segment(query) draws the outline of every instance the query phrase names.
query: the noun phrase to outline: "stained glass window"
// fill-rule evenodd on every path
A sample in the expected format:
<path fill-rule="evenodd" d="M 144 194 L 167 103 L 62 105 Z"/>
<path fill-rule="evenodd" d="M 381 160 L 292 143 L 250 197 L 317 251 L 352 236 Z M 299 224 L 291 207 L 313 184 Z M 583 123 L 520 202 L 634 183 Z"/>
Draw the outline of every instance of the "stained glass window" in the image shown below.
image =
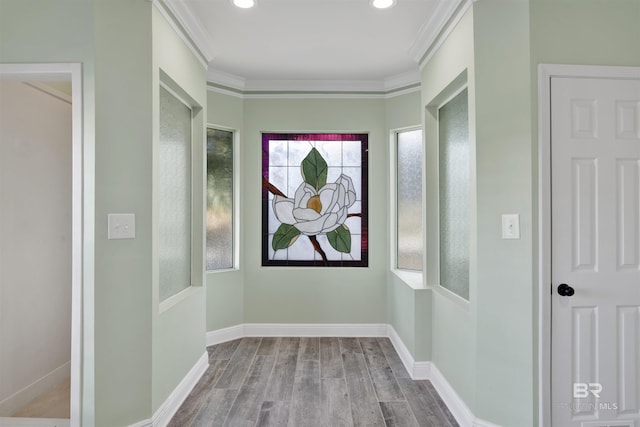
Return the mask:
<path fill-rule="evenodd" d="M 470 157 L 467 88 L 439 109 L 438 115 L 439 125 L 439 212 L 440 234 L 440 285 L 466 299 L 469 297 L 470 219 Z"/>
<path fill-rule="evenodd" d="M 301 266 L 366 267 L 368 263 L 368 225 L 367 218 L 368 176 L 367 164 L 368 152 L 368 134 L 301 134 L 263 133 L 262 188 L 263 213 L 262 266 Z"/>
<path fill-rule="evenodd" d="M 207 201 L 206 224 L 206 269 L 211 270 L 233 268 L 233 206 L 234 202 L 233 189 L 233 147 L 234 133 L 230 131 L 208 128 L 207 133 Z"/>

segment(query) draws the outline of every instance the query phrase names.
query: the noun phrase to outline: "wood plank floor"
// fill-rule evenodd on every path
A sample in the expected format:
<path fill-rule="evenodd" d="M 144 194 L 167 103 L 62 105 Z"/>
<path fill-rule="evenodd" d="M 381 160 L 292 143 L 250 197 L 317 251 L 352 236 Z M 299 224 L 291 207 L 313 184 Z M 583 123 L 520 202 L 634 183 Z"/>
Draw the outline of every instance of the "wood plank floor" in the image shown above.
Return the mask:
<path fill-rule="evenodd" d="M 429 381 L 415 381 L 411 379 L 388 338 L 244 338 L 209 347 L 209 367 L 170 422 L 169 427 L 224 426 L 276 426 L 280 427 L 401 426 L 458 427 L 457 423 Z"/>

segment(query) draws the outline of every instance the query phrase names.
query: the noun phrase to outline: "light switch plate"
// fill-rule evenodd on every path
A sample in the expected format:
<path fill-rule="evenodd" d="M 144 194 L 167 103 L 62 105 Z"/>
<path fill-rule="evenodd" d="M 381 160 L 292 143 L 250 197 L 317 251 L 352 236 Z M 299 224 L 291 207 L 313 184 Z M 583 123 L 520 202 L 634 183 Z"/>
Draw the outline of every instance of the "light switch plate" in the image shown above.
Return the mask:
<path fill-rule="evenodd" d="M 502 239 L 520 239 L 520 235 L 519 214 L 502 214 Z"/>
<path fill-rule="evenodd" d="M 108 214 L 108 239 L 131 239 L 135 238 L 135 214 Z"/>

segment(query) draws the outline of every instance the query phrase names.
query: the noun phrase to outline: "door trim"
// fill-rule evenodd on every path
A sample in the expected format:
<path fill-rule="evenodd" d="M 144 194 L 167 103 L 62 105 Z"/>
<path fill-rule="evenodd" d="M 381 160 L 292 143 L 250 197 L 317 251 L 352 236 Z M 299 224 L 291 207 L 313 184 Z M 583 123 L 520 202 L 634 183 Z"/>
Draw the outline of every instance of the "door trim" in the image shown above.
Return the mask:
<path fill-rule="evenodd" d="M 540 427 L 551 426 L 551 300 L 551 78 L 590 78 L 623 79 L 640 78 L 640 67 L 595 66 L 577 65 L 538 64 L 538 219 L 538 236 L 539 242 L 538 251 L 538 423 Z"/>
<path fill-rule="evenodd" d="M 88 294 L 82 275 L 91 273 L 88 268 L 84 268 L 84 229 L 93 222 L 85 224 L 84 219 L 93 218 L 93 212 L 87 212 L 83 206 L 85 186 L 83 161 L 83 156 L 86 149 L 83 134 L 83 105 L 82 68 L 81 63 L 48 63 L 46 64 L 0 64 L 0 80 L 36 81 L 61 79 L 70 80 L 72 85 L 72 197 L 72 254 L 71 331 L 70 392 L 70 426 L 81 426 L 82 400 L 81 386 L 82 382 L 83 326 L 83 313 L 86 321 L 93 312 L 93 307 L 85 307 L 83 311 L 83 293 Z M 90 349 L 85 348 L 85 352 Z"/>

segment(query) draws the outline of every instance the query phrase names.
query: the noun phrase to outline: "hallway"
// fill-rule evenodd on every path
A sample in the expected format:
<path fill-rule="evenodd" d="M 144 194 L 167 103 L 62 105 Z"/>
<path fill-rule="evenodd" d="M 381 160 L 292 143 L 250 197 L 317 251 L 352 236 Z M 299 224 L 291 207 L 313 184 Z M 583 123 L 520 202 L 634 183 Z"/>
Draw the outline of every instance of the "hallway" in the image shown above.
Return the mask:
<path fill-rule="evenodd" d="M 409 376 L 388 338 L 244 338 L 209 347 L 209 368 L 170 422 L 171 427 L 196 426 L 330 426 L 413 426 L 454 427 L 458 425 L 429 381 L 413 381 Z"/>

